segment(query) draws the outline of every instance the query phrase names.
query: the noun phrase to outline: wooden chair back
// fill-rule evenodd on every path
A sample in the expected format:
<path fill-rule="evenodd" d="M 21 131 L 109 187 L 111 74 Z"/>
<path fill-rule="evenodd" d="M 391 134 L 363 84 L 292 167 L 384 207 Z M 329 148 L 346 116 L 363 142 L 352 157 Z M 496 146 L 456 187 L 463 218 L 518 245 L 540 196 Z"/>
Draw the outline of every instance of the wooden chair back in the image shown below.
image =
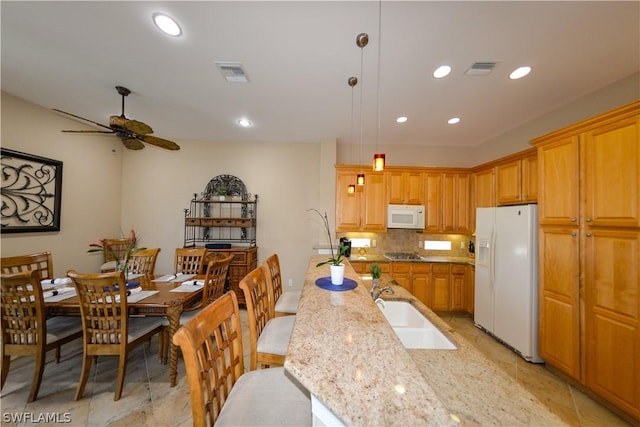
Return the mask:
<path fill-rule="evenodd" d="M 29 270 L 16 273 L 1 274 L 0 278 L 2 291 L 1 299 L 2 303 L 1 313 L 2 319 L 2 343 L 5 350 L 3 354 L 7 354 L 5 351 L 10 348 L 13 355 L 34 355 L 38 346 L 43 346 L 46 341 L 46 318 L 44 312 L 44 304 L 43 293 L 40 283 L 40 276 L 38 270 Z"/>
<path fill-rule="evenodd" d="M 54 279 L 54 274 L 52 256 L 50 251 L 37 253 L 26 255 L 0 258 L 1 269 L 3 274 L 16 273 L 31 270 L 35 270 L 39 272 L 40 280 L 49 279 Z"/>
<path fill-rule="evenodd" d="M 270 317 L 272 318 L 276 316 L 275 309 L 275 302 L 279 299 L 283 292 L 283 285 L 279 259 L 278 255 L 274 253 L 266 259 L 262 265 L 263 268 L 267 277 L 268 283 Z"/>
<path fill-rule="evenodd" d="M 63 316 L 51 318 L 52 326 L 50 331 L 47 326 L 42 288 L 40 282 L 40 275 L 38 270 L 28 270 L 15 273 L 8 273 L 0 275 L 1 295 L 1 308 L 2 360 L 1 383 L 3 387 L 6 382 L 12 356 L 35 356 L 34 374 L 31 387 L 27 401 L 32 402 L 36 399 L 39 390 L 46 361 L 46 351 L 56 348 L 56 363 L 60 358 L 60 347 L 64 344 L 80 337 L 81 333 L 77 319 Z"/>
<path fill-rule="evenodd" d="M 95 355 L 119 356 L 118 375 L 114 400 L 119 400 L 122 393 L 126 368 L 127 355 L 129 348 L 151 338 L 154 334 L 162 332 L 162 320 L 157 318 L 146 317 L 129 319 L 127 305 L 127 290 L 123 271 L 101 273 L 79 273 L 72 270 L 66 274 L 72 279 L 77 290 L 83 326 L 83 363 L 81 376 L 76 393 L 76 401 L 82 397 L 89 375 L 91 363 Z"/>
<path fill-rule="evenodd" d="M 66 274 L 73 280 L 77 290 L 83 324 L 85 352 L 90 355 L 109 354 L 118 355 L 122 350 L 122 343 L 126 344 L 126 339 L 128 331 L 127 291 L 123 271 L 100 273 L 83 274 L 72 270 Z"/>
<path fill-rule="evenodd" d="M 203 289 L 202 307 L 206 306 L 220 297 L 225 293 L 225 287 L 229 266 L 234 256 L 228 255 L 226 258 L 209 261 L 206 270 L 205 283 Z"/>
<path fill-rule="evenodd" d="M 162 248 L 149 248 L 145 249 L 142 249 L 134 253 L 129 260 L 129 274 L 145 274 L 152 279 L 155 272 L 155 267 L 158 255 Z"/>
<path fill-rule="evenodd" d="M 250 336 L 251 354 L 251 369 L 253 370 L 257 365 L 257 342 L 259 337 L 270 318 L 267 278 L 263 269 L 258 267 L 245 276 L 240 282 L 239 286 L 243 291 L 246 305 Z"/>
<path fill-rule="evenodd" d="M 174 344 L 180 346 L 185 364 L 191 399 L 193 426 L 213 426 L 234 385 L 244 372 L 242 339 L 240 314 L 236 294 L 232 290 L 207 306 L 173 335 Z"/>
<path fill-rule="evenodd" d="M 207 253 L 207 248 L 176 248 L 174 260 L 174 273 L 191 274 L 204 274 L 204 267 L 205 269 L 204 259 Z"/>
<path fill-rule="evenodd" d="M 135 246 L 136 242 L 135 239 L 129 238 L 119 238 L 115 239 L 103 239 L 103 245 L 104 263 L 115 261 L 117 255 L 119 260 L 123 260 L 126 255 L 128 249 Z"/>

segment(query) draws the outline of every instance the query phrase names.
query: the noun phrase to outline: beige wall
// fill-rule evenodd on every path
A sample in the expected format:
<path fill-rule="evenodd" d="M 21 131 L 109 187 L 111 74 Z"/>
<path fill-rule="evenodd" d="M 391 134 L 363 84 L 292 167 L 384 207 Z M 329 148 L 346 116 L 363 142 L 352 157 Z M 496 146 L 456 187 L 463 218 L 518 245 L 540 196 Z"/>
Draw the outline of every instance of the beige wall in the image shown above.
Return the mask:
<path fill-rule="evenodd" d="M 259 195 L 258 214 L 258 230 L 259 262 L 275 251 L 279 254 L 286 286 L 290 278 L 298 288 L 303 280 L 309 257 L 323 236 L 307 209 L 313 207 L 330 212 L 334 212 L 335 164 L 335 139 L 325 139 L 316 144 L 276 143 L 225 143 L 205 141 L 177 141 L 182 147 L 180 151 L 170 152 L 150 146 L 140 151 L 123 150 L 120 140 L 112 136 L 95 136 L 61 133 L 60 129 L 81 129 L 82 125 L 50 111 L 2 92 L 2 147 L 63 161 L 63 199 L 61 232 L 54 233 L 2 234 L 2 257 L 48 250 L 54 254 L 55 276 L 61 276 L 70 268 L 80 271 L 97 271 L 101 262 L 100 256 L 86 253 L 87 245 L 98 237 L 117 236 L 133 227 L 140 234 L 142 246 L 162 248 L 155 272 L 164 273 L 171 271 L 175 247 L 183 245 L 184 227 L 184 210 L 195 193 L 201 193 L 210 179 L 219 174 L 234 174 L 245 182 L 250 193 Z"/>
<path fill-rule="evenodd" d="M 53 252 L 56 277 L 72 268 L 82 271 L 97 271 L 101 261 L 100 255 L 86 253 L 87 245 L 98 237 L 116 237 L 134 227 L 141 237 L 141 245 L 162 248 L 157 265 L 157 274 L 171 271 L 174 249 L 183 244 L 184 211 L 194 194 L 203 191 L 209 180 L 219 174 L 235 174 L 246 183 L 249 192 L 260 195 L 258 210 L 258 230 L 259 262 L 275 251 L 280 255 L 285 285 L 291 278 L 296 288 L 302 283 L 310 255 L 318 245 L 326 246 L 327 242 L 316 218 L 306 210 L 311 207 L 327 212 L 333 224 L 335 211 L 335 182 L 334 163 L 350 154 L 332 138 L 323 139 L 316 144 L 194 141 L 177 141 L 183 148 L 176 153 L 150 146 L 138 152 L 124 149 L 116 137 L 61 133 L 60 129 L 82 129 L 82 124 L 2 92 L 2 114 L 1 143 L 3 147 L 64 161 L 61 232 L 54 233 L 4 234 L 0 239 L 2 257 L 48 250 Z M 384 147 L 389 164 L 408 166 L 472 166 L 528 148 L 529 139 L 640 98 L 640 74 L 636 74 L 515 129 L 477 148 L 445 147 Z"/>
<path fill-rule="evenodd" d="M 1 102 L 1 147 L 62 161 L 63 165 L 61 232 L 2 234 L 0 243 L 2 257 L 50 250 L 53 254 L 55 275 L 60 276 L 72 268 L 82 271 L 96 271 L 101 263 L 101 254 L 90 255 L 86 253 L 87 245 L 100 236 L 111 236 L 120 234 L 120 202 L 122 167 L 122 154 L 120 148 L 112 142 L 113 137 L 62 134 L 61 129 L 80 129 L 77 123 L 48 110 L 26 102 L 3 92 Z"/>
<path fill-rule="evenodd" d="M 472 167 L 511 154 L 531 148 L 529 141 L 534 138 L 640 99 L 640 73 L 636 73 L 611 85 L 588 94 L 568 104 L 521 125 L 517 125 L 511 130 L 487 142 L 472 147 L 448 146 L 379 145 L 380 150 L 386 153 L 387 164 L 398 166 L 455 167 Z M 338 164 L 354 164 L 353 146 L 338 142 Z M 376 146 L 364 144 L 363 153 L 373 153 Z M 363 163 L 368 164 L 373 157 L 368 154 L 363 154 Z"/>

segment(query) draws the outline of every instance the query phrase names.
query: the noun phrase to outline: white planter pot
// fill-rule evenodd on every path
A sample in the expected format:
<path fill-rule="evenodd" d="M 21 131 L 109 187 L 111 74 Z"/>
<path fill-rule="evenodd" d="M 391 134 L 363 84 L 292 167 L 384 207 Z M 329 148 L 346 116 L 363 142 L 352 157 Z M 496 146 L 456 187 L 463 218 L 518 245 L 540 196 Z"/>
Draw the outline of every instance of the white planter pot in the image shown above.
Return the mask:
<path fill-rule="evenodd" d="M 335 265 L 330 265 L 331 280 L 331 284 L 336 285 L 342 285 L 344 281 L 345 268 L 345 264 L 341 264 L 337 266 Z"/>

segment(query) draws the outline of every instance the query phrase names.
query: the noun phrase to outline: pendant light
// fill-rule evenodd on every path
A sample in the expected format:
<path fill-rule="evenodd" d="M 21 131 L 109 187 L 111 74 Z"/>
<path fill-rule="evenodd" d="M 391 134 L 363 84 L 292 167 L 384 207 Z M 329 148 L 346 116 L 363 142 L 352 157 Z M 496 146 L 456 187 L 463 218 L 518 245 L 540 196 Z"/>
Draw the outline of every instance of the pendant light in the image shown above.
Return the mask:
<path fill-rule="evenodd" d="M 377 85 L 377 95 L 376 99 L 377 105 L 377 123 L 376 146 L 376 151 L 378 151 L 378 146 L 380 134 L 381 119 L 380 114 L 380 78 L 381 56 L 381 18 L 382 0 L 379 1 L 379 17 L 378 40 Z M 374 154 L 373 163 L 373 171 L 379 172 L 384 170 L 385 166 L 385 154 L 378 152 Z"/>
<path fill-rule="evenodd" d="M 363 51 L 365 46 L 367 46 L 369 39 L 368 34 L 364 33 L 359 33 L 356 38 L 356 45 L 361 48 L 360 75 L 363 82 Z M 362 94 L 364 89 L 360 89 L 360 150 L 359 163 L 362 168 L 362 157 L 363 135 L 363 112 L 362 108 L 363 102 L 362 103 L 363 98 Z M 361 170 L 357 177 L 357 186 L 364 186 L 365 182 L 365 173 Z"/>
<path fill-rule="evenodd" d="M 350 141 L 352 148 L 353 146 L 353 122 L 354 100 L 354 87 L 357 85 L 358 81 L 357 77 L 353 76 L 348 78 L 348 85 L 352 88 L 351 93 L 351 120 L 350 124 L 351 128 Z M 356 189 L 356 184 L 349 184 L 347 190 L 348 194 L 354 194 Z M 353 152 L 353 150 L 350 151 Z"/>

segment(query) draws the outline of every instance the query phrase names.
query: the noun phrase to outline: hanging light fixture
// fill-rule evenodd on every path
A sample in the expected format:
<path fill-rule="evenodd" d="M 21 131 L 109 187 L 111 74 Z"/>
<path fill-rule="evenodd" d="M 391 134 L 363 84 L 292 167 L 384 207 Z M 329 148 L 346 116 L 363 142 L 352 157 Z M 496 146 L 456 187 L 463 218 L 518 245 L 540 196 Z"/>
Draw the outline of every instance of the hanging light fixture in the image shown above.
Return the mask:
<path fill-rule="evenodd" d="M 376 146 L 376 151 L 378 151 L 378 146 L 380 134 L 381 119 L 380 114 L 380 78 L 381 56 L 381 18 L 382 0 L 379 1 L 379 17 L 378 40 L 377 77 L 377 95 L 376 99 L 377 105 L 377 123 Z M 385 154 L 378 152 L 374 154 L 373 161 L 373 170 L 377 172 L 385 170 Z"/>
<path fill-rule="evenodd" d="M 361 54 L 360 69 L 361 78 L 364 82 L 363 75 L 363 51 L 365 46 L 367 46 L 369 40 L 368 38 L 368 34 L 364 33 L 359 33 L 356 38 L 356 45 L 361 48 Z M 363 88 L 360 91 L 360 150 L 359 163 L 362 168 L 362 157 L 363 135 L 363 117 L 362 104 L 363 96 L 362 98 Z M 357 186 L 364 186 L 365 182 L 365 173 L 361 170 L 357 177 Z"/>
<path fill-rule="evenodd" d="M 352 147 L 353 145 L 353 122 L 354 100 L 354 87 L 357 85 L 358 81 L 357 77 L 353 76 L 348 78 L 348 85 L 352 88 L 351 93 L 351 123 L 350 121 L 351 128 L 350 141 Z M 356 189 L 356 184 L 349 184 L 347 191 L 350 194 L 354 194 Z"/>

